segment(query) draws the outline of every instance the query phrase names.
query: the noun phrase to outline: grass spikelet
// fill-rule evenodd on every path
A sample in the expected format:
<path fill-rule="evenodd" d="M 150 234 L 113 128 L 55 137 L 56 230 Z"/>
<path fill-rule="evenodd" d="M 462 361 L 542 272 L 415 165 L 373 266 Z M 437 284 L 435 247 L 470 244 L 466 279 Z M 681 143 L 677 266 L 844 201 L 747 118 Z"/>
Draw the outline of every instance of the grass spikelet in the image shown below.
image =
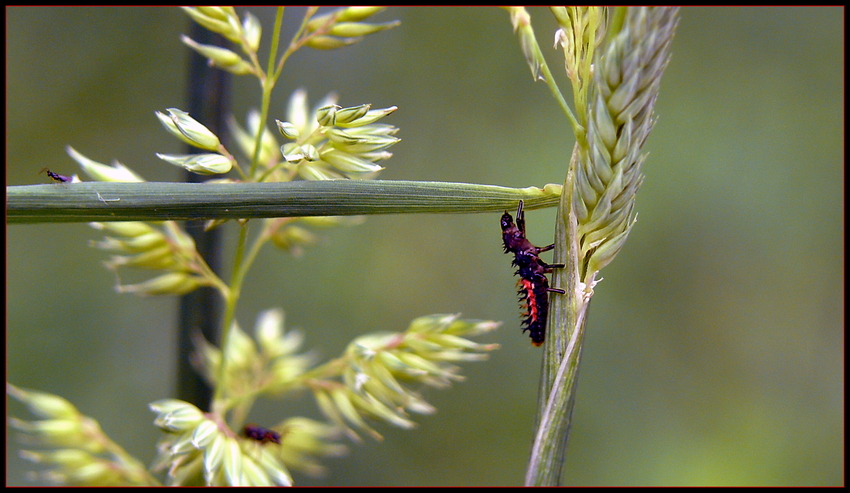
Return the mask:
<path fill-rule="evenodd" d="M 670 59 L 670 45 L 678 20 L 678 10 L 674 8 L 628 8 L 620 11 L 623 17 L 612 22 L 607 38 L 597 50 L 587 107 L 587 139 L 578 146 L 579 161 L 573 183 L 572 205 L 578 224 L 582 278 L 586 282 L 615 257 L 635 221 L 633 214 L 635 195 L 643 179 L 641 168 L 647 154 L 641 151 L 655 121 L 653 111 L 663 71 Z"/>

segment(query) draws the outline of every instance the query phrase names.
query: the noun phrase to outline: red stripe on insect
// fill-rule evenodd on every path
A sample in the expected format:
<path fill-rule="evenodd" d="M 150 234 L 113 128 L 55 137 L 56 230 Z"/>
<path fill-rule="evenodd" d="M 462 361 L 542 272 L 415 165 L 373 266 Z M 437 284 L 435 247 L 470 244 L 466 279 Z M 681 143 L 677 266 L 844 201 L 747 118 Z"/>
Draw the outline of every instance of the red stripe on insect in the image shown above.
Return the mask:
<path fill-rule="evenodd" d="M 526 311 L 523 315 L 529 317 L 532 322 L 538 321 L 539 313 L 539 302 L 536 298 L 534 290 L 535 286 L 533 282 L 525 279 L 521 279 L 518 283 L 521 295 L 525 301 L 525 305 L 524 307 Z"/>

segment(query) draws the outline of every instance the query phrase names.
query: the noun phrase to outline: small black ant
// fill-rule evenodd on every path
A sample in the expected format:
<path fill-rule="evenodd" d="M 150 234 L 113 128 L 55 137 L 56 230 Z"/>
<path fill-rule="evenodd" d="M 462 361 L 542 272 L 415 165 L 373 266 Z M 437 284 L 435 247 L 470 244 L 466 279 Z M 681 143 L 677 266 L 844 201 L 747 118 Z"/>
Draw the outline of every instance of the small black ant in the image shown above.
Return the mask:
<path fill-rule="evenodd" d="M 60 182 L 63 183 L 72 181 L 72 178 L 67 176 L 55 173 L 51 171 L 46 167 L 39 171 L 39 174 L 46 172 L 46 174 L 56 182 Z"/>
<path fill-rule="evenodd" d="M 259 442 L 262 444 L 269 443 L 281 444 L 281 438 L 280 434 L 272 430 L 261 427 L 255 424 L 247 424 L 243 429 L 243 433 L 245 437 Z"/>

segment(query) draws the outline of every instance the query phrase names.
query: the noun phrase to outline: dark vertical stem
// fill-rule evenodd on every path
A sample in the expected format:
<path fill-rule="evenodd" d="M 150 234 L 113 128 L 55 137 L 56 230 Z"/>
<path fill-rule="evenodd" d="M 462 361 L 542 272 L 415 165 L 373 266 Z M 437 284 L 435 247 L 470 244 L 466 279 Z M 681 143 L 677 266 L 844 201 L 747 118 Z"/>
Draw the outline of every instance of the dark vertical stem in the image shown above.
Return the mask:
<path fill-rule="evenodd" d="M 212 395 L 211 389 L 192 367 L 189 360 L 194 348 L 191 338 L 193 333 L 201 333 L 208 341 L 217 342 L 220 329 L 222 307 L 220 294 L 212 288 L 202 288 L 181 297 L 179 323 L 177 393 L 178 397 L 208 410 Z M 188 113 L 221 138 L 225 127 L 225 118 L 229 104 L 229 73 L 208 66 L 206 59 L 188 49 L 189 55 L 188 90 Z M 204 221 L 188 221 L 185 226 L 186 230 L 195 240 L 197 249 L 214 272 L 220 274 L 221 258 L 221 236 L 219 228 L 208 232 L 203 231 Z M 192 22 L 190 37 L 199 43 L 224 46 L 224 38 Z M 204 177 L 187 171 L 186 182 L 204 182 Z M 197 153 L 198 149 L 190 148 L 189 153 Z"/>

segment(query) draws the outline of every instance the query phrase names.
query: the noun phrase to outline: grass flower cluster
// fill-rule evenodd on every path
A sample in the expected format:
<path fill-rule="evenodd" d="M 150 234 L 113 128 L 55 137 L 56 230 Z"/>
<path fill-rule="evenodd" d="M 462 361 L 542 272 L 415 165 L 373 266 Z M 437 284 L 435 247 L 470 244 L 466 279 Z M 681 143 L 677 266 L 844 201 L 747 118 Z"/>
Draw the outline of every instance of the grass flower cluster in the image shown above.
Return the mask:
<path fill-rule="evenodd" d="M 676 9 L 627 9 L 619 31 L 607 31 L 608 38 L 596 53 L 583 121 L 587 124 L 586 139 L 579 139 L 578 158 L 572 190 L 571 210 L 577 220 L 581 262 L 584 266 L 583 281 L 590 284 L 596 273 L 612 261 L 623 245 L 634 222 L 633 212 L 636 194 L 643 180 L 641 169 L 647 155 L 643 148 L 655 121 L 654 108 L 663 72 L 669 62 L 671 42 L 678 18 Z"/>
<path fill-rule="evenodd" d="M 455 362 L 485 360 L 488 352 L 498 348 L 498 344 L 480 344 L 465 338 L 494 330 L 499 324 L 489 321 L 459 319 L 457 315 L 432 315 L 415 319 L 404 333 L 378 333 L 361 336 L 350 343 L 341 359 L 329 363 L 311 373 L 322 375 L 324 380 L 311 380 L 307 384 L 314 393 L 321 410 L 335 423 L 347 431 L 352 438 L 356 438 L 355 428 L 362 429 L 378 440 L 382 437 L 362 418 L 369 417 L 388 422 L 403 428 L 416 426 L 407 413 L 430 414 L 436 410 L 414 389 L 423 386 L 443 388 L 463 379 Z M 328 383 L 327 377 L 341 376 L 341 381 Z"/>
<path fill-rule="evenodd" d="M 347 108 L 336 105 L 336 95 L 328 95 L 313 113 L 315 118 L 308 118 L 306 92 L 296 91 L 290 101 L 288 121 L 277 121 L 278 128 L 283 136 L 294 141 L 283 145 L 281 151 L 291 175 L 296 174 L 306 180 L 324 180 L 348 178 L 361 179 L 370 179 L 383 169 L 377 162 L 393 156 L 385 150 L 399 141 L 394 135 L 398 129 L 392 125 L 374 123 L 395 111 L 396 107 L 374 110 L 368 104 Z"/>
<path fill-rule="evenodd" d="M 23 421 L 13 417 L 8 418 L 10 426 L 24 434 L 29 444 L 41 447 L 51 447 L 50 451 L 21 451 L 22 457 L 48 467 L 44 472 L 30 474 L 33 479 L 42 478 L 53 484 L 98 486 L 135 485 L 140 486 L 158 484 L 155 478 L 149 474 L 142 463 L 132 457 L 107 437 L 95 419 L 81 414 L 69 401 L 51 394 L 22 389 L 7 383 L 7 395 L 25 404 L 31 413 L 43 419 L 36 421 Z"/>
<path fill-rule="evenodd" d="M 358 224 L 362 218 L 313 217 L 236 221 L 240 231 L 232 278 L 227 282 L 217 276 L 198 252 L 191 236 L 176 222 L 97 222 L 90 225 L 107 236 L 91 245 L 114 254 L 105 264 L 113 272 L 131 268 L 154 275 L 141 283 L 116 285 L 119 292 L 140 295 L 183 295 L 204 286 L 216 289 L 226 307 L 220 346 L 196 336 L 193 364 L 215 391 L 208 411 L 179 399 L 165 399 L 149 404 L 156 416 L 154 424 L 164 433 L 152 471 L 164 473 L 166 485 L 292 485 L 291 470 L 311 474 L 323 473 L 322 459 L 344 455 L 348 448 L 338 441 L 344 436 L 359 441 L 358 431 L 380 439 L 376 424 L 382 422 L 407 429 L 415 425 L 409 414 L 435 412 L 417 391 L 424 386 L 442 388 L 462 379 L 457 362 L 482 360 L 499 345 L 479 344 L 466 338 L 496 329 L 495 321 L 464 320 L 455 315 L 433 315 L 415 319 L 405 331 L 360 335 L 340 356 L 323 363 L 301 349 L 304 337 L 299 331 L 284 331 L 284 311 L 275 308 L 261 313 L 251 335 L 241 329 L 234 316 L 244 278 L 263 245 L 270 243 L 287 253 L 298 254 L 317 240 L 311 228 Z M 372 179 L 384 168 L 379 164 L 392 156 L 388 149 L 399 141 L 396 127 L 380 121 L 398 108 L 373 109 L 368 103 L 343 108 L 332 93 L 310 109 L 305 89 L 293 92 L 286 117 L 275 121 L 280 137 L 268 129 L 270 95 L 288 57 L 300 48 L 338 49 L 395 26 L 398 22 L 372 23 L 367 20 L 384 9 L 375 7 L 341 8 L 319 15 L 314 7 L 308 8 L 302 23 L 278 59 L 278 35 L 272 37 L 268 68 L 264 69 L 257 55 L 262 39 L 262 28 L 256 16 L 246 11 L 241 21 L 232 7 L 188 7 L 183 9 L 195 22 L 229 40 L 235 49 L 201 44 L 183 35 L 182 41 L 217 67 L 236 75 L 256 77 L 263 93 L 259 110 L 250 110 L 244 128 L 232 117 L 229 122 L 230 140 L 223 139 L 186 112 L 174 107 L 154 114 L 166 131 L 180 141 L 202 151 L 194 154 L 156 154 L 164 161 L 198 174 L 213 175 L 218 183 Z M 7 392 L 45 420 L 28 422 L 12 418 L 12 424 L 32 446 L 53 448 L 49 451 L 23 451 L 22 456 L 50 468 L 41 475 L 60 485 L 157 485 L 160 481 L 101 432 L 100 426 L 60 397 L 9 387 Z M 283 416 L 273 425 L 246 424 L 246 418 L 258 399 L 279 399 L 310 392 L 326 422 L 300 416 Z M 69 147 L 68 153 L 91 179 L 107 182 L 145 182 L 143 178 L 122 163 L 102 164 Z M 283 9 L 278 10 L 276 32 L 280 30 Z M 208 221 L 207 228 L 219 227 L 224 221 Z M 233 142 L 236 153 L 227 149 L 222 142 Z"/>

